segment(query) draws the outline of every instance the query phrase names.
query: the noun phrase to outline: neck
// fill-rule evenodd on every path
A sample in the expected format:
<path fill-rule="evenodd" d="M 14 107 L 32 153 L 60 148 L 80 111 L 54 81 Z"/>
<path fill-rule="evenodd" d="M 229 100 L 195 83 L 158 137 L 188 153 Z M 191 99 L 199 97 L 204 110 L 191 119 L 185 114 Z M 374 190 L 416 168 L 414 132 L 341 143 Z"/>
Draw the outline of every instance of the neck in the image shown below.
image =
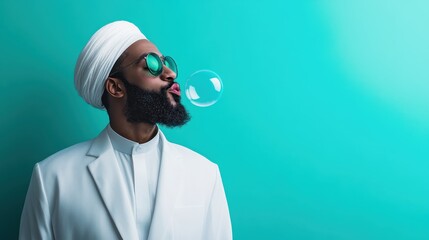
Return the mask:
<path fill-rule="evenodd" d="M 128 139 L 138 143 L 140 144 L 145 143 L 152 139 L 156 134 L 158 129 L 156 125 L 155 124 L 141 123 L 131 123 L 123 119 L 122 121 L 118 120 L 110 119 L 110 125 L 113 130 L 122 136 Z"/>

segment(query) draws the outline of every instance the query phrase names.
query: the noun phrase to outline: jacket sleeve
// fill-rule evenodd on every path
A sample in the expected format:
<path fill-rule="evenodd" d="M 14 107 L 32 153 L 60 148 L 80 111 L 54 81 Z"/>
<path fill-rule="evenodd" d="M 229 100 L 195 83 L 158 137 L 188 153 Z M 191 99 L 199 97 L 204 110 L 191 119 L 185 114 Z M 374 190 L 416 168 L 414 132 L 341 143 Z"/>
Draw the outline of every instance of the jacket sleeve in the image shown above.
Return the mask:
<path fill-rule="evenodd" d="M 207 216 L 207 232 L 205 239 L 210 240 L 232 240 L 232 230 L 230 216 L 228 206 L 220 173 L 218 168 L 216 165 L 216 179 L 208 211 Z"/>
<path fill-rule="evenodd" d="M 36 240 L 45 240 L 54 239 L 51 228 L 51 224 L 49 207 L 43 181 L 41 177 L 41 171 L 38 163 L 34 168 L 29 187 L 26 197 L 21 218 L 19 236 L 19 240 L 29 240 L 27 239 Z"/>

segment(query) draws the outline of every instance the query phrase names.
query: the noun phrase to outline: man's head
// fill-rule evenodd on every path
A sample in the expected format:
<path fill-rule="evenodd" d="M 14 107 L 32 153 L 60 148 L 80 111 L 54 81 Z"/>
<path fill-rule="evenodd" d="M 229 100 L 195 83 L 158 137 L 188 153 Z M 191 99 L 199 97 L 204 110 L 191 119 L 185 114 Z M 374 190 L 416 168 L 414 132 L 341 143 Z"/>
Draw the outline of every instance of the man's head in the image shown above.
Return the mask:
<path fill-rule="evenodd" d="M 86 46 L 79 57 L 75 71 L 75 85 L 80 95 L 91 105 L 98 108 L 107 108 L 110 116 L 112 112 L 122 114 L 130 123 L 137 123 L 142 122 L 152 124 L 159 123 L 170 127 L 183 125 L 190 119 L 189 115 L 184 107 L 180 102 L 180 90 L 174 81 L 177 76 L 173 63 L 163 56 L 154 44 L 147 40 L 137 27 L 128 22 L 120 21 L 106 25 L 95 33 Z M 153 59 L 161 60 L 159 71 L 149 71 L 148 64 Z"/>
<path fill-rule="evenodd" d="M 130 46 L 117 61 L 107 79 L 102 99 L 103 105 L 108 108 L 116 106 L 123 110 L 122 113 L 126 115 L 127 121 L 134 123 L 143 122 L 152 124 L 159 123 L 171 127 L 184 125 L 189 119 L 189 115 L 184 107 L 180 102 L 180 91 L 178 85 L 174 81 L 177 75 L 173 70 L 164 65 L 158 73 L 150 73 L 148 66 L 150 59 L 147 58 L 148 54 L 152 56 L 157 56 L 162 62 L 164 58 L 155 45 L 147 40 L 139 40 Z"/>

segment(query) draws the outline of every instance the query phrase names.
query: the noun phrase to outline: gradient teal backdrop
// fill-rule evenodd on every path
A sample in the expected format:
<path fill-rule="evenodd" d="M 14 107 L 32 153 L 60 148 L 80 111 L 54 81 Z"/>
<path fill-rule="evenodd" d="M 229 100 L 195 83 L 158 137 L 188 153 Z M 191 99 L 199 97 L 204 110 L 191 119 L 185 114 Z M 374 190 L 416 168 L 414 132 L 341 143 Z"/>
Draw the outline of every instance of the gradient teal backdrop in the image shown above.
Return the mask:
<path fill-rule="evenodd" d="M 283 1 L 279 0 L 253 1 L 215 0 L 211 1 L 105 1 L 3 0 L 0 4 L 1 55 L 0 60 L 0 88 L 1 218 L 0 239 L 17 239 L 21 211 L 33 165 L 55 152 L 73 144 L 93 137 L 109 123 L 105 112 L 89 107 L 76 93 L 73 83 L 74 64 L 80 51 L 93 33 L 104 24 L 121 19 L 132 21 L 166 54 L 174 56 L 180 68 L 179 82 L 184 83 L 190 74 L 200 69 L 211 69 L 222 77 L 225 89 L 219 102 L 210 108 L 198 108 L 183 99 L 193 118 L 189 124 L 179 129 L 163 129 L 171 141 L 182 144 L 203 154 L 220 166 L 229 204 L 235 239 L 357 239 L 429 239 L 429 66 L 429 1 L 369 0 L 361 1 L 319 0 Z"/>

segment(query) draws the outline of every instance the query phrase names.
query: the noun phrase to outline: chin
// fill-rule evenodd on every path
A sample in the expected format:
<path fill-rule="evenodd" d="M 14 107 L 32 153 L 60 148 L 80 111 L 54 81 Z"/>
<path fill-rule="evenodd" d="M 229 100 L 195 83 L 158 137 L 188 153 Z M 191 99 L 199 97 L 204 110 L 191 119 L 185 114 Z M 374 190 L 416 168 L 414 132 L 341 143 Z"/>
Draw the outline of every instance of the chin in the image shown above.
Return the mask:
<path fill-rule="evenodd" d="M 170 104 L 174 107 L 176 107 L 177 106 L 177 102 L 173 101 L 170 101 Z"/>
<path fill-rule="evenodd" d="M 168 99 L 169 99 L 170 104 L 174 107 L 176 107 L 181 100 L 181 97 L 180 96 L 169 93 Z"/>

